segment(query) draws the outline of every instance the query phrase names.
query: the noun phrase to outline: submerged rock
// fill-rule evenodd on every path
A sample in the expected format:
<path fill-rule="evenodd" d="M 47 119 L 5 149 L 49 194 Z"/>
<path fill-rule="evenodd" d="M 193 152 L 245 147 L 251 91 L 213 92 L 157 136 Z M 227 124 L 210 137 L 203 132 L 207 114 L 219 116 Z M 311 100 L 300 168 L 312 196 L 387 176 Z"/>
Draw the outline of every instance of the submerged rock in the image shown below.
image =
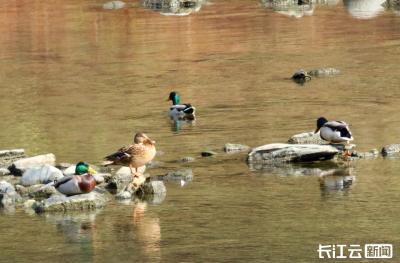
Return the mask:
<path fill-rule="evenodd" d="M 64 177 L 63 173 L 58 169 L 52 166 L 48 165 L 43 165 L 41 166 L 27 169 L 23 174 L 21 178 L 21 184 L 24 186 L 29 186 L 39 184 L 46 184 L 53 181 L 58 180 Z"/>
<path fill-rule="evenodd" d="M 48 154 L 40 155 L 32 157 L 20 159 L 12 163 L 12 165 L 8 168 L 12 174 L 19 176 L 21 176 L 27 169 L 37 167 L 43 165 L 49 165 L 53 166 L 55 165 L 55 161 L 56 159 L 54 154 L 50 153 Z"/>
<path fill-rule="evenodd" d="M 304 132 L 306 133 L 297 134 L 288 139 L 288 143 L 291 144 L 328 144 L 328 142 L 322 139 L 321 138 L 319 133 L 308 132 Z"/>
<path fill-rule="evenodd" d="M 375 158 L 379 156 L 379 151 L 377 149 L 373 149 L 367 152 L 359 152 L 353 151 L 351 157 L 352 158 L 369 159 Z"/>
<path fill-rule="evenodd" d="M 168 173 L 160 178 L 161 179 L 165 181 L 179 181 L 183 180 L 185 182 L 192 181 L 194 176 L 193 177 L 193 173 L 192 169 L 180 169 L 180 170 L 168 172 Z"/>
<path fill-rule="evenodd" d="M 335 157 L 340 151 L 336 148 L 330 145 L 302 144 L 284 144 L 277 143 L 273 144 L 269 144 L 252 149 L 248 156 L 248 163 L 263 163 L 286 162 L 309 162 L 316 161 L 329 160 Z"/>
<path fill-rule="evenodd" d="M 103 9 L 110 10 L 119 9 L 124 8 L 126 4 L 124 3 L 126 2 L 120 1 L 111 1 L 103 4 Z"/>
<path fill-rule="evenodd" d="M 315 69 L 308 71 L 308 74 L 311 76 L 319 77 L 330 76 L 334 76 L 340 74 L 340 70 L 333 68 L 318 68 L 320 69 Z"/>
<path fill-rule="evenodd" d="M 187 157 L 182 157 L 180 160 L 180 162 L 186 163 L 190 162 L 194 162 L 195 160 L 195 158 L 194 157 L 186 156 Z"/>
<path fill-rule="evenodd" d="M 400 152 L 400 144 L 389 144 L 391 145 L 387 145 L 382 148 L 381 152 L 383 156 L 386 156 L 395 154 Z"/>
<path fill-rule="evenodd" d="M 226 145 L 225 143 L 224 150 L 225 152 L 230 153 L 238 152 L 247 151 L 251 148 L 250 147 L 246 145 L 238 144 L 227 143 Z"/>
<path fill-rule="evenodd" d="M 58 194 L 53 195 L 49 198 L 41 201 L 36 202 L 33 204 L 33 208 L 37 213 L 50 212 L 63 212 L 77 210 L 91 210 L 104 207 L 109 198 L 107 195 L 98 192 L 95 190 L 87 194 L 83 194 L 71 196 L 68 197 L 64 195 Z"/>

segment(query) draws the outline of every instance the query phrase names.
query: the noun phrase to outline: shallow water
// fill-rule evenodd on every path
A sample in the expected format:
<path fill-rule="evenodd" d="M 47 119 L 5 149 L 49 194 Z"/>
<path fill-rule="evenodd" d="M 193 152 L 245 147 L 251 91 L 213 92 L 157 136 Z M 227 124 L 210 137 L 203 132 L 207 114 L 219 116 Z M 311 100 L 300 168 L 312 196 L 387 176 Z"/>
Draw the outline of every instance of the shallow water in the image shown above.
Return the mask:
<path fill-rule="evenodd" d="M 385 9 L 360 11 L 358 1 L 328 1 L 330 5 L 316 5 L 313 10 L 298 18 L 276 12 L 261 1 L 209 1 L 187 16 L 171 16 L 143 7 L 137 0 L 120 10 L 102 10 L 100 1 L 56 1 L 6 1 L 0 8 L 0 86 L 3 94 L 0 98 L 0 149 L 25 148 L 30 155 L 51 152 L 56 154 L 58 163 L 85 160 L 97 164 L 106 154 L 131 141 L 134 131 L 144 131 L 157 141 L 157 149 L 165 153 L 156 159 L 163 162 L 161 167 L 149 171 L 153 176 L 184 167 L 193 168 L 194 180 L 183 187 L 173 182 L 167 183 L 167 198 L 159 205 L 143 202 L 124 204 L 112 201 L 101 212 L 64 215 L 31 215 L 19 210 L 12 212 L 3 211 L 0 221 L 3 236 L 0 240 L 1 262 L 29 262 L 33 259 L 42 262 L 108 262 L 112 261 L 181 262 L 241 261 L 260 262 L 318 262 L 317 244 L 341 244 L 390 243 L 394 245 L 395 263 L 400 242 L 400 229 L 398 223 L 399 159 L 363 160 L 351 163 L 352 184 L 344 186 L 336 183 L 324 182 L 317 174 L 301 175 L 301 167 L 281 168 L 253 171 L 245 164 L 245 154 L 227 155 L 220 152 L 226 142 L 243 143 L 252 146 L 285 141 L 293 134 L 313 130 L 317 116 L 344 120 L 351 124 L 358 150 L 365 151 L 398 141 L 400 123 L 398 119 L 400 70 L 400 15 Z M 179 90 L 183 100 L 196 106 L 199 114 L 194 124 L 182 124 L 179 129 L 166 117 L 169 104 L 165 101 L 170 90 Z M 316 78 L 302 86 L 290 81 L 291 74 L 299 68 L 311 69 L 331 66 L 343 72 L 336 77 Z M 184 156 L 198 157 L 203 149 L 220 150 L 218 157 L 185 164 L 175 161 Z"/>

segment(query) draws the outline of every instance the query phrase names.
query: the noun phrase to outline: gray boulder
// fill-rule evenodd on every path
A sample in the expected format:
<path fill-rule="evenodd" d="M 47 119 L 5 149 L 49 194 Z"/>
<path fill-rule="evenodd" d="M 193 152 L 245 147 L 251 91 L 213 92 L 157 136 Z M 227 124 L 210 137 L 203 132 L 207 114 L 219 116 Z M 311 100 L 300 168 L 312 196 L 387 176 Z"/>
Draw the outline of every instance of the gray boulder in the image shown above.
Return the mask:
<path fill-rule="evenodd" d="M 166 196 L 166 188 L 163 182 L 163 181 L 154 180 L 152 181 L 149 180 L 144 183 L 140 189 L 140 193 L 139 190 L 136 195 L 147 201 L 152 204 L 161 204 L 164 200 Z"/>
<path fill-rule="evenodd" d="M 277 143 L 273 144 L 269 144 L 258 147 L 253 149 L 248 155 L 248 163 L 258 163 L 265 164 L 263 163 L 286 162 L 307 162 L 327 160 L 333 159 L 340 151 L 336 148 L 330 145 L 302 144 L 284 144 Z"/>
<path fill-rule="evenodd" d="M 400 144 L 389 144 L 391 145 L 387 145 L 382 148 L 381 152 L 383 156 L 386 156 L 395 154 L 400 152 Z"/>
<path fill-rule="evenodd" d="M 58 169 L 52 166 L 48 165 L 43 165 L 41 166 L 27 169 L 23 174 L 21 178 L 21 184 L 24 186 L 29 186 L 39 184 L 46 184 L 53 181 L 61 179 L 64 176 L 62 172 Z"/>
<path fill-rule="evenodd" d="M 56 159 L 54 154 L 50 153 L 48 154 L 40 155 L 32 157 L 26 158 L 21 159 L 14 162 L 12 164 L 8 169 L 10 170 L 12 174 L 19 176 L 21 176 L 27 169 L 40 166 L 45 165 L 45 164 L 53 166 L 55 165 L 55 161 Z"/>
<path fill-rule="evenodd" d="M 240 152 L 247 151 L 251 148 L 250 147 L 246 145 L 238 144 L 227 143 L 224 147 L 224 151 L 228 153 Z"/>
<path fill-rule="evenodd" d="M 32 207 L 37 213 L 50 212 L 62 212 L 78 210 L 80 211 L 87 210 L 92 210 L 104 207 L 109 198 L 106 194 L 100 193 L 95 189 L 95 190 L 87 194 L 76 195 L 68 197 L 60 194 L 56 194 L 47 199 L 40 201 L 34 203 Z"/>

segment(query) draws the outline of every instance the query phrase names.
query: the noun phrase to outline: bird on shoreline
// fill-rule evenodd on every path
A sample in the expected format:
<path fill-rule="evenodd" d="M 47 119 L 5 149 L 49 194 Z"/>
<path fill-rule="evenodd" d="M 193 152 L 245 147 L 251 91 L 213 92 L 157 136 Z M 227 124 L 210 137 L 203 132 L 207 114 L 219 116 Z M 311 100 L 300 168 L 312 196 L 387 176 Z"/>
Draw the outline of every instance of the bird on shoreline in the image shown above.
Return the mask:
<path fill-rule="evenodd" d="M 61 193 L 68 196 L 87 193 L 91 192 L 96 186 L 96 181 L 92 174 L 97 172 L 86 163 L 84 162 L 80 162 L 76 164 L 75 173 L 74 175 L 66 176 L 55 182 L 54 183 L 54 187 Z"/>
<path fill-rule="evenodd" d="M 151 140 L 146 134 L 142 133 L 137 133 L 134 138 L 134 143 L 128 146 L 120 148 L 118 151 L 105 157 L 105 162 L 104 160 L 103 165 L 123 165 L 129 167 L 132 175 L 134 178 L 138 173 L 138 168 L 145 165 L 149 162 L 155 157 L 156 151 L 155 145 L 155 141 Z M 132 170 L 135 169 L 135 171 Z"/>
<path fill-rule="evenodd" d="M 170 108 L 169 114 L 171 118 L 181 120 L 194 120 L 195 118 L 195 113 L 196 109 L 190 104 L 180 104 L 180 97 L 178 93 L 174 91 L 171 91 L 169 95 L 168 101 L 172 101 L 172 105 L 173 104 Z"/>

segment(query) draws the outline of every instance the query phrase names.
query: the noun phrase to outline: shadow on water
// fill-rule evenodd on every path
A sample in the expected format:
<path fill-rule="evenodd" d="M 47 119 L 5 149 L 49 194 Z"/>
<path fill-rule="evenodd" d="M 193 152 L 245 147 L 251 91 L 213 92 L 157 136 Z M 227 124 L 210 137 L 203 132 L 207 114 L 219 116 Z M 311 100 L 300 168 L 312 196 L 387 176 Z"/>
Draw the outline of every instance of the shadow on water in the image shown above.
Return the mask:
<path fill-rule="evenodd" d="M 186 0 L 182 1 L 178 0 L 142 0 L 142 5 L 146 8 L 158 12 L 163 15 L 170 16 L 185 16 L 190 14 L 194 12 L 198 12 L 206 1 L 204 0 Z"/>

